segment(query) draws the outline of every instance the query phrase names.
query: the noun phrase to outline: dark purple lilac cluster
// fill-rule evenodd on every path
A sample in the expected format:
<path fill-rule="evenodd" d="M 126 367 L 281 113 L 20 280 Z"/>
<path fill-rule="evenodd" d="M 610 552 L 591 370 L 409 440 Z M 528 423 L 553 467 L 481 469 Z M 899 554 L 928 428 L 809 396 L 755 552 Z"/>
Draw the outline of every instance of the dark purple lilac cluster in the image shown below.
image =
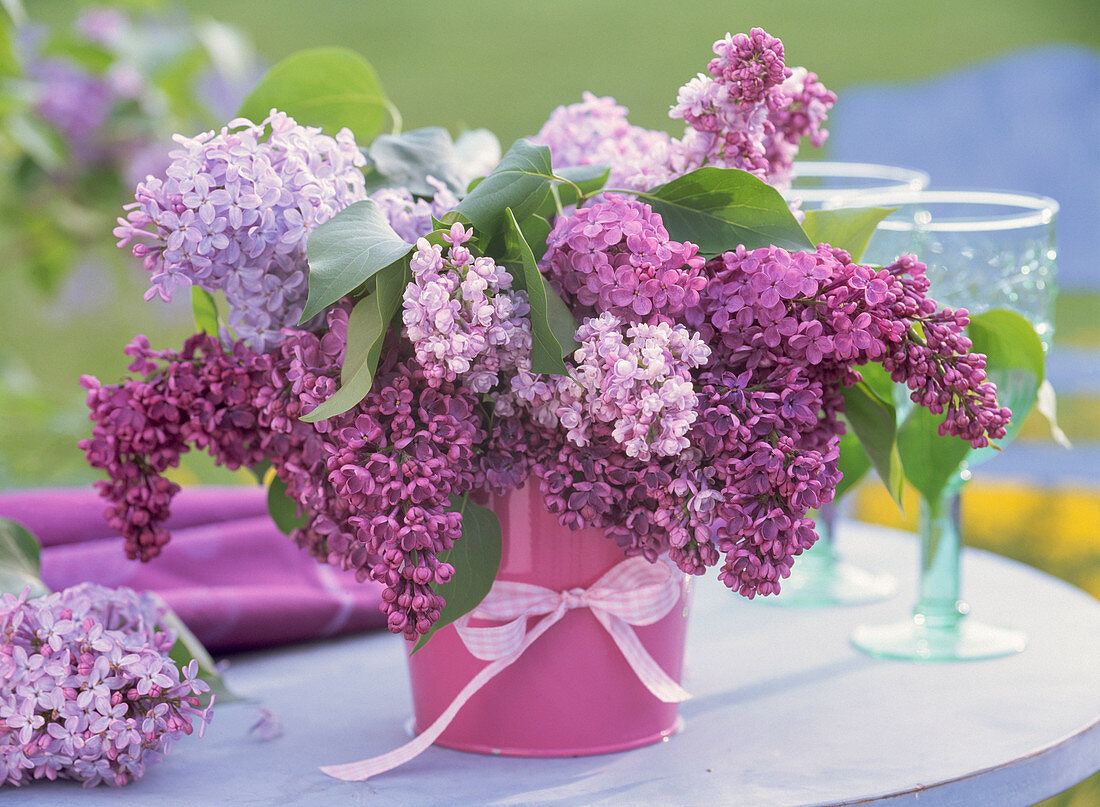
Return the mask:
<path fill-rule="evenodd" d="M 451 498 L 464 496 L 473 488 L 477 465 L 474 447 L 485 439 L 476 395 L 448 381 L 431 386 L 429 376 L 411 359 L 395 362 L 377 377 L 370 394 L 351 412 L 336 419 L 343 424 L 324 445 L 325 465 L 337 505 L 325 514 L 325 541 L 331 563 L 336 555 L 344 564 L 385 585 L 383 596 L 390 630 L 413 638 L 428 631 L 445 602 L 431 587 L 449 581 L 454 570 L 436 556 L 450 549 L 461 534 L 462 516 L 450 508 Z"/>
<path fill-rule="evenodd" d="M 134 359 L 129 368 L 136 375 L 119 385 L 103 386 L 95 377 L 83 376 L 80 383 L 88 390 L 87 402 L 95 425 L 92 436 L 80 442 L 90 464 L 107 472 L 108 479 L 95 483 L 102 496 L 112 504 L 107 516 L 110 525 L 125 537 L 127 556 L 148 560 L 158 555 L 170 536 L 163 526 L 179 486 L 163 475 L 193 445 L 207 450 L 221 463 L 232 469 L 258 464 L 266 455 L 254 402 L 260 396 L 263 378 L 271 370 L 271 357 L 253 353 L 239 342 L 228 352 L 218 341 L 200 333 L 188 339 L 180 351 L 152 351 L 145 336 L 139 336 L 125 349 Z"/>
<path fill-rule="evenodd" d="M 110 387 L 85 376 L 94 431 L 81 445 L 91 464 L 109 475 L 96 485 L 111 505 L 108 521 L 125 536 L 128 556 L 148 560 L 157 555 L 170 536 L 163 526 L 178 486 L 163 475 L 191 447 L 203 448 L 226 467 L 256 466 L 268 457 L 307 521 L 292 534 L 295 540 L 319 559 L 382 582 L 390 629 L 412 637 L 426 632 L 445 604 L 430 586 L 448 581 L 454 569 L 437 558 L 461 533 L 461 515 L 450 510 L 451 498 L 466 495 L 480 479 L 498 488 L 523 481 L 526 465 L 514 456 L 526 433 L 513 421 L 497 425 L 501 446 L 491 453 L 474 450 L 486 441 L 479 400 L 473 393 L 451 382 L 434 383 L 412 358 L 390 350 L 370 393 L 350 412 L 313 424 L 299 419 L 333 394 L 346 344 L 347 306 L 338 307 L 328 313 L 328 330 L 321 335 L 287 328 L 273 353 L 258 353 L 240 341 L 228 347 L 203 334 L 191 337 L 180 351 L 153 351 L 141 336 L 127 350 L 135 359 L 130 368 L 137 376 Z"/>
<path fill-rule="evenodd" d="M 1009 412 L 997 405 L 994 386 L 986 381 L 983 356 L 967 353 L 966 312 L 941 309 L 927 295 L 929 284 L 923 266 L 908 256 L 881 270 L 852 263 L 847 253 L 822 245 L 814 252 L 791 253 L 775 247 L 727 252 L 699 268 L 683 267 L 700 284 L 683 306 L 645 310 L 685 346 L 678 350 L 647 332 L 640 348 L 638 328 L 613 317 L 622 272 L 641 273 L 638 244 L 622 238 L 622 221 L 646 220 L 645 253 L 694 256 L 693 246 L 670 243 L 659 220 L 639 203 L 611 199 L 559 220 L 544 261 L 549 275 L 567 296 L 600 312 L 582 323 L 573 377 L 541 381 L 518 375 L 513 385 L 537 422 L 557 426 L 556 440 L 535 466 L 547 507 L 571 528 L 600 527 L 627 551 L 653 558 L 666 551 L 686 572 L 701 573 L 724 556 L 720 579 L 745 596 L 777 593 L 795 558 L 818 538 L 809 511 L 830 501 L 841 476 L 837 468 L 842 388 L 859 380 L 857 368 L 869 361 L 881 361 L 894 379 L 909 384 L 915 402 L 947 415 L 943 431 L 965 438 L 977 448 L 1004 434 Z M 626 256 L 613 271 L 591 271 L 609 264 L 608 254 Z"/>

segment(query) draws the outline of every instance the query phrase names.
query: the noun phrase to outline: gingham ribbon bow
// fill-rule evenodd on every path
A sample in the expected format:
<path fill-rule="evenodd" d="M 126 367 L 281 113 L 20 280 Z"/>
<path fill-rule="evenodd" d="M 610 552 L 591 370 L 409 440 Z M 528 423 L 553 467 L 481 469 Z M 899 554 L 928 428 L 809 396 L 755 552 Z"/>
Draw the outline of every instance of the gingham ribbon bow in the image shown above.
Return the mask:
<path fill-rule="evenodd" d="M 404 764 L 422 752 L 435 741 L 471 697 L 510 664 L 514 663 L 537 639 L 573 608 L 588 608 L 608 632 L 639 679 L 661 702 L 682 702 L 691 696 L 666 674 L 644 648 L 631 626 L 650 625 L 664 617 L 678 603 L 683 579 L 668 562 L 654 564 L 635 556 L 616 565 L 588 589 L 576 588 L 560 592 L 530 584 L 497 580 L 486 598 L 474 611 L 454 622 L 460 637 L 473 657 L 492 662 L 475 675 L 431 726 L 405 745 L 386 754 L 366 760 L 320 768 L 324 772 L 343 781 L 361 781 Z M 471 617 L 504 623 L 489 627 L 470 627 Z M 528 617 L 543 617 L 528 631 Z"/>

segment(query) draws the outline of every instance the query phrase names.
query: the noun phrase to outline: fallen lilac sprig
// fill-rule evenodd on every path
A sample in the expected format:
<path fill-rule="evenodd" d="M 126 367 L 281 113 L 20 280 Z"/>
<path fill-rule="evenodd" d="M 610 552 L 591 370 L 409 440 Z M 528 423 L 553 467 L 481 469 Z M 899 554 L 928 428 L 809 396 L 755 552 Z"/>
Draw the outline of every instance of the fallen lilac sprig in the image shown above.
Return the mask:
<path fill-rule="evenodd" d="M 0 783 L 18 786 L 36 779 L 74 779 L 89 787 L 99 784 L 123 785 L 143 776 L 147 765 L 158 761 L 178 738 L 192 733 L 197 719 L 200 737 L 210 720 L 214 698 L 203 708 L 198 697 L 210 689 L 198 676 L 198 663 L 193 660 L 181 670 L 169 655 L 177 637 L 174 631 L 161 628 L 164 610 L 153 597 L 124 588 L 112 589 L 93 584 L 84 584 L 28 601 L 29 588 L 18 597 L 8 593 L 0 596 Z"/>

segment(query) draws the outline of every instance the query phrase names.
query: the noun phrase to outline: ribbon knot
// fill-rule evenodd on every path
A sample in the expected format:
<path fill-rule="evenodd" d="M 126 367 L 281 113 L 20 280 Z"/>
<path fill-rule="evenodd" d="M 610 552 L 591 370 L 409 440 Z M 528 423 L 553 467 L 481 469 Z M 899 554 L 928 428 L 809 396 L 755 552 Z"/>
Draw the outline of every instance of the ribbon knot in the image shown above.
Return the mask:
<path fill-rule="evenodd" d="M 633 556 L 616 565 L 587 589 L 573 588 L 558 592 L 537 585 L 508 581 L 495 581 L 486 599 L 473 611 L 453 623 L 465 646 L 474 657 L 491 662 L 469 682 L 433 724 L 407 744 L 379 757 L 346 764 L 322 767 L 321 771 L 345 781 L 360 781 L 392 769 L 417 756 L 439 737 L 465 703 L 493 678 L 519 658 L 527 648 L 570 610 L 588 608 L 609 634 L 641 682 L 661 701 L 674 704 L 691 696 L 669 677 L 643 646 L 631 626 L 650 625 L 666 616 L 680 599 L 682 577 L 671 563 L 650 563 L 643 558 Z M 489 626 L 471 626 L 472 619 L 503 623 Z M 527 622 L 533 617 L 542 617 L 529 631 Z"/>
<path fill-rule="evenodd" d="M 582 588 L 574 588 L 561 592 L 561 600 L 567 610 L 588 607 L 588 602 L 586 597 L 587 591 Z"/>

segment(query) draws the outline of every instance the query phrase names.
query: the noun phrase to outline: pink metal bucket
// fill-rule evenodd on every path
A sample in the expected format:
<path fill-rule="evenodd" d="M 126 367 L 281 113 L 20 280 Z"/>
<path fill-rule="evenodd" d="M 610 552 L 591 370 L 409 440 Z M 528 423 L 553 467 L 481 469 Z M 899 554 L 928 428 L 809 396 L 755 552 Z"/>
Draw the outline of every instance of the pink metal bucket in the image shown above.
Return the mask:
<path fill-rule="evenodd" d="M 572 610 L 533 643 L 521 657 L 481 689 L 463 707 L 435 744 L 478 753 L 539 757 L 589 755 L 624 750 L 658 742 L 679 729 L 678 704 L 662 702 L 643 685 L 607 632 L 588 609 Z M 621 550 L 598 530 L 570 531 L 545 509 L 536 481 L 531 481 L 523 488 L 487 502 L 500 519 L 504 536 L 502 565 L 497 579 L 529 583 L 558 591 L 590 586 L 624 558 Z M 470 655 L 454 627 L 446 626 L 409 659 L 416 733 L 431 725 L 486 663 Z M 655 624 L 633 628 L 642 644 L 669 677 L 680 681 L 686 637 L 690 580 L 685 574 L 676 606 Z"/>

